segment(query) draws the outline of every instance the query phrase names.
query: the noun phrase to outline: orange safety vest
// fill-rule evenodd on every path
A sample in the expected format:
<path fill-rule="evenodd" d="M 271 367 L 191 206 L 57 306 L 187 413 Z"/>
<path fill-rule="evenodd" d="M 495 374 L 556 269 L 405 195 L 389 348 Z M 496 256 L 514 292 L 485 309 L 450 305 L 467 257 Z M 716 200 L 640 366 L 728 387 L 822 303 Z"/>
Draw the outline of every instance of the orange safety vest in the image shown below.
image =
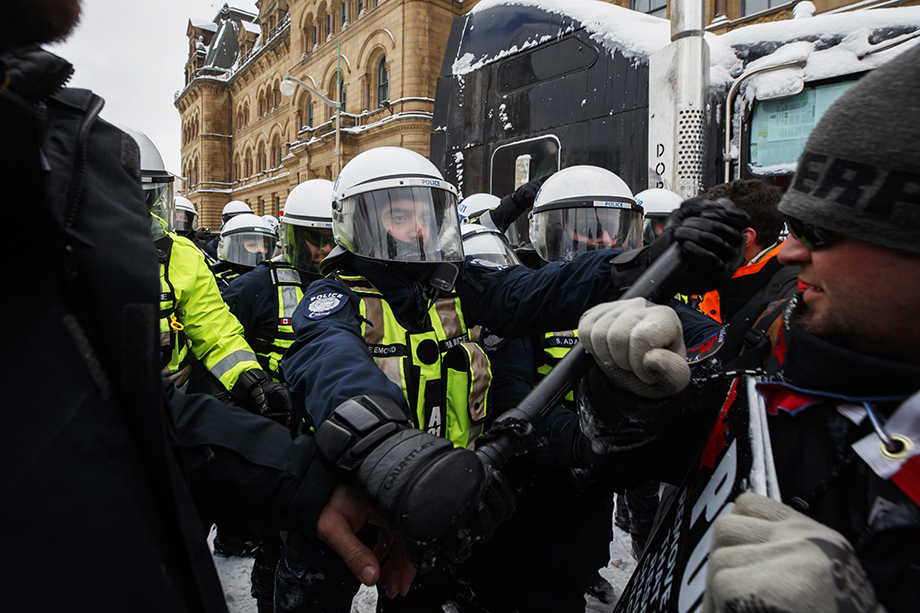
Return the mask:
<path fill-rule="evenodd" d="M 697 307 L 699 311 L 720 323 L 724 323 L 721 318 L 720 297 L 718 290 L 714 290 L 704 294 L 702 299 Z M 773 257 L 777 255 L 783 245 L 782 241 L 775 245 L 772 249 L 760 258 L 757 262 L 744 266 L 738 268 L 732 276 L 732 279 L 758 273 Z"/>

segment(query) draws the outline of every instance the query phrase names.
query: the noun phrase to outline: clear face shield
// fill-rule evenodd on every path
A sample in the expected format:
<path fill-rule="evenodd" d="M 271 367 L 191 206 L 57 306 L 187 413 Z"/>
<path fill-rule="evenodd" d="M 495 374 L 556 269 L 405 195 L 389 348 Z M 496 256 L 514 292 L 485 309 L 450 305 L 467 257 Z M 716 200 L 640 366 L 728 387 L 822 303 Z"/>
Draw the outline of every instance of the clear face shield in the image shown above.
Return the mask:
<path fill-rule="evenodd" d="M 651 244 L 662 233 L 665 224 L 667 220 L 667 216 L 653 216 L 649 217 L 646 217 L 643 222 L 643 241 L 645 245 Z"/>
<path fill-rule="evenodd" d="M 251 229 L 246 229 L 222 235 L 218 245 L 218 259 L 242 266 L 253 267 L 272 256 L 277 238 L 275 234 Z"/>
<path fill-rule="evenodd" d="M 176 208 L 175 213 L 175 232 L 182 234 L 188 234 L 194 231 L 197 227 L 198 213 Z"/>
<path fill-rule="evenodd" d="M 356 255 L 381 260 L 404 262 L 421 262 L 462 261 L 463 254 L 455 195 L 449 191 L 421 186 L 387 188 L 357 194 L 336 203 L 338 208 L 333 212 L 335 241 Z"/>
<path fill-rule="evenodd" d="M 463 236 L 463 249 L 466 256 L 491 262 L 504 266 L 518 265 L 522 263 L 517 255 L 498 231 L 481 231 Z"/>
<path fill-rule="evenodd" d="M 327 256 L 334 246 L 333 232 L 331 228 L 310 227 L 285 223 L 281 223 L 281 238 L 282 252 L 289 263 L 299 269 L 304 270 L 312 270 L 318 262 Z"/>
<path fill-rule="evenodd" d="M 581 253 L 601 249 L 614 248 L 626 251 L 642 246 L 642 213 L 640 208 L 632 209 L 630 204 L 623 204 L 624 208 L 596 206 L 586 202 L 583 206 L 560 208 L 534 212 L 531 222 L 531 239 L 539 256 L 548 262 L 569 261 Z"/>
<path fill-rule="evenodd" d="M 174 228 L 175 216 L 175 206 L 173 198 L 173 177 L 142 177 L 142 185 L 147 209 L 151 216 L 151 234 L 155 240 L 165 236 L 166 232 Z"/>

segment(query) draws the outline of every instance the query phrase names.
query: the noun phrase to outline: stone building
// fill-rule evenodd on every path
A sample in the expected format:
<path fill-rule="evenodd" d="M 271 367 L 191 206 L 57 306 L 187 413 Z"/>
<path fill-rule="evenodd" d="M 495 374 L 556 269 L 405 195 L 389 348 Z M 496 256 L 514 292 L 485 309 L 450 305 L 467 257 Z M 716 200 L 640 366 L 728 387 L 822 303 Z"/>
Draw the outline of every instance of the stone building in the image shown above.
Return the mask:
<path fill-rule="evenodd" d="M 363 150 L 379 146 L 403 146 L 428 155 L 435 85 L 453 18 L 476 6 L 474 0 L 258 0 L 258 15 L 224 5 L 213 21 L 190 19 L 188 26 L 189 51 L 184 88 L 176 94 L 175 104 L 181 115 L 183 180 L 179 190 L 199 208 L 202 225 L 217 229 L 221 209 L 230 200 L 246 201 L 257 214 L 277 214 L 294 185 L 311 178 L 334 179 L 336 127 L 334 110 L 301 86 L 290 97 L 282 96 L 280 85 L 286 73 L 308 84 L 331 100 L 344 102 L 340 119 L 341 165 Z"/>
<path fill-rule="evenodd" d="M 291 188 L 312 177 L 334 180 L 336 164 L 343 165 L 361 151 L 380 146 L 403 146 L 428 156 L 436 84 L 453 19 L 475 7 L 479 0 L 257 0 L 257 14 L 224 5 L 212 21 L 192 18 L 188 24 L 189 56 L 185 69 L 185 87 L 176 94 L 175 104 L 181 116 L 182 193 L 198 207 L 204 227 L 219 228 L 221 208 L 232 199 L 246 202 L 258 214 L 278 214 Z M 789 18 L 796 3 L 779 0 L 706 0 L 707 30 L 720 33 L 748 24 Z M 878 5 L 916 4 L 919 0 L 812 0 L 818 13 Z M 281 82 L 288 73 L 332 100 L 344 103 L 337 130 L 334 110 L 306 89 L 298 86 L 291 98 L 281 95 Z M 668 0 L 611 0 L 615 4 L 666 18 Z M 338 161 L 335 147 L 337 131 L 340 139 Z"/>

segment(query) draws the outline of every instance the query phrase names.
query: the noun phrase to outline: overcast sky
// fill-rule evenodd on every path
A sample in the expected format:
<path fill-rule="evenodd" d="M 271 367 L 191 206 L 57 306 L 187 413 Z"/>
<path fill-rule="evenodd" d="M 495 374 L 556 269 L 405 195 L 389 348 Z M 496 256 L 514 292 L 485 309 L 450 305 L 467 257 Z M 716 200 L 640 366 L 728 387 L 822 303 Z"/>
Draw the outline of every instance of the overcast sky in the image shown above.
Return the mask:
<path fill-rule="evenodd" d="M 76 70 L 69 86 L 91 89 L 106 100 L 101 117 L 113 122 L 131 125 L 148 135 L 155 143 L 163 156 L 167 169 L 176 174 L 181 174 L 179 113 L 173 104 L 174 94 L 184 86 L 184 66 L 188 56 L 187 26 L 190 17 L 212 20 L 225 2 L 208 0 L 83 0 L 83 15 L 79 26 L 65 43 L 48 47 L 52 51 L 74 64 Z M 250 12 L 257 13 L 254 0 L 237 0 L 229 5 Z"/>

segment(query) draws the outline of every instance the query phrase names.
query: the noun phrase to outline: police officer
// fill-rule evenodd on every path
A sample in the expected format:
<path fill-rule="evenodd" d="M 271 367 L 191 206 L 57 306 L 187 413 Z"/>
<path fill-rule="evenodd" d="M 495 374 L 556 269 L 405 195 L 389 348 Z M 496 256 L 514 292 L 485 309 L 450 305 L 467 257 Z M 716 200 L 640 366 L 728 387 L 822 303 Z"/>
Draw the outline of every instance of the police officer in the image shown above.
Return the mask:
<path fill-rule="evenodd" d="M 274 381 L 284 382 L 280 366 L 281 357 L 293 341 L 292 316 L 308 285 L 321 277 L 316 266 L 332 249 L 332 182 L 322 179 L 313 179 L 296 186 L 288 196 L 280 223 L 282 255 L 260 262 L 253 270 L 238 277 L 223 293 L 223 298 L 244 328 L 247 340 L 255 352 L 262 367 Z"/>
<path fill-rule="evenodd" d="M 206 242 L 212 237 L 210 231 L 205 228 L 198 228 L 199 215 L 192 202 L 182 196 L 175 196 L 175 218 L 174 231 L 178 235 L 186 238 L 202 251 L 208 262 L 209 266 L 217 262 Z"/>
<path fill-rule="evenodd" d="M 238 277 L 250 271 L 260 263 L 271 258 L 274 252 L 278 237 L 271 225 L 258 215 L 246 213 L 232 217 L 224 226 L 217 247 L 217 263 L 210 267 L 220 289 L 224 291 Z"/>
<path fill-rule="evenodd" d="M 538 271 L 517 267 L 502 268 L 483 261 L 464 261 L 456 208 L 456 191 L 427 159 L 409 150 L 386 147 L 364 152 L 349 162 L 338 177 L 334 192 L 333 229 L 337 247 L 319 266 L 327 278 L 311 285 L 294 315 L 295 342 L 284 356 L 283 367 L 295 407 L 311 427 L 334 432 L 346 431 L 331 446 L 319 445 L 328 459 L 373 500 L 382 485 L 375 470 L 362 468 L 362 459 L 383 453 L 395 463 L 420 452 L 440 439 L 450 447 L 463 448 L 473 443 L 488 412 L 486 393 L 491 379 L 488 357 L 468 339 L 468 326 L 482 324 L 507 337 L 567 327 L 574 329 L 578 314 L 594 302 L 615 297 L 623 285 L 633 281 L 648 263 L 652 252 L 633 254 L 622 264 L 611 260 L 619 252 L 598 248 L 565 264 L 551 264 Z M 422 570 L 433 568 L 436 549 L 454 560 L 466 557 L 471 543 L 489 536 L 502 505 L 492 503 L 472 525 L 462 516 L 464 530 L 442 538 L 438 548 L 421 538 L 407 538 L 408 557 Z M 418 492 L 419 502 L 430 514 L 466 486 L 457 482 L 426 482 L 426 490 Z M 421 430 L 411 444 L 394 446 L 380 418 L 381 411 L 395 416 Z M 431 574 L 408 602 L 444 603 L 444 581 Z M 491 484 L 492 502 L 505 500 L 503 480 L 478 467 L 469 473 L 475 482 Z M 730 241 L 741 242 L 737 231 L 720 221 L 700 220 L 712 232 L 721 233 Z M 409 509 L 393 520 L 411 529 Z M 709 251 L 703 260 L 711 263 L 722 258 Z M 378 400 L 348 400 L 373 393 Z M 727 250 L 734 259 L 736 248 L 730 244 Z M 383 598 L 385 610 L 394 603 Z"/>
<path fill-rule="evenodd" d="M 597 578 L 599 587 L 607 584 L 596 572 L 608 563 L 613 508 L 612 483 L 604 483 L 597 473 L 602 468 L 591 466 L 592 455 L 579 431 L 574 397 L 570 392 L 538 431 L 545 449 L 553 450 L 538 458 L 514 458 L 502 471 L 516 489 L 518 505 L 514 518 L 499 529 L 498 544 L 487 543 L 490 553 L 477 568 L 466 563 L 463 570 L 470 573 L 473 589 L 488 610 L 493 610 L 562 611 L 584 611 L 584 594 L 591 587 Z M 580 254 L 617 245 L 626 250 L 641 247 L 641 209 L 635 204 L 628 186 L 614 173 L 595 166 L 574 166 L 561 170 L 547 179 L 535 199 L 530 221 L 530 236 L 537 254 L 546 262 L 569 262 Z M 490 358 L 510 360 L 501 354 L 516 351 L 520 356 L 509 361 L 529 364 L 531 381 L 538 382 L 573 348 L 577 335 L 573 330 L 559 330 L 523 339 L 493 339 L 493 333 L 484 333 L 483 344 L 492 346 Z M 508 581 L 500 586 L 490 585 L 487 575 L 502 572 Z M 530 389 L 517 392 L 516 404 Z M 504 387 L 515 390 L 516 380 Z"/>

